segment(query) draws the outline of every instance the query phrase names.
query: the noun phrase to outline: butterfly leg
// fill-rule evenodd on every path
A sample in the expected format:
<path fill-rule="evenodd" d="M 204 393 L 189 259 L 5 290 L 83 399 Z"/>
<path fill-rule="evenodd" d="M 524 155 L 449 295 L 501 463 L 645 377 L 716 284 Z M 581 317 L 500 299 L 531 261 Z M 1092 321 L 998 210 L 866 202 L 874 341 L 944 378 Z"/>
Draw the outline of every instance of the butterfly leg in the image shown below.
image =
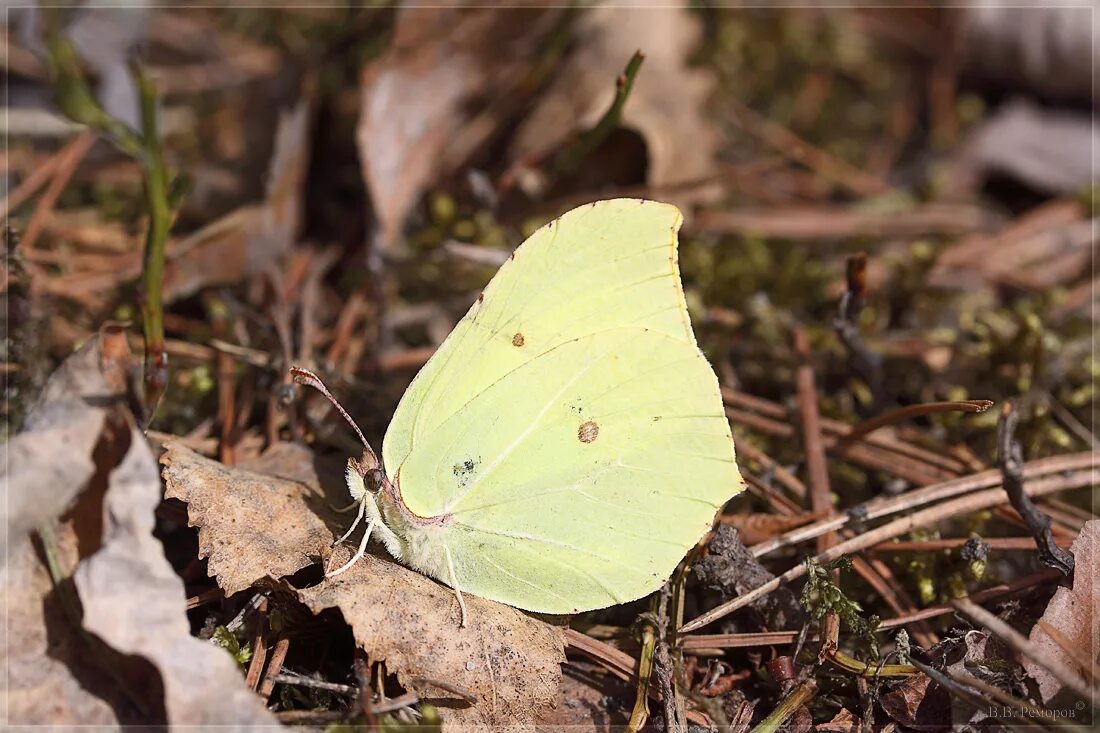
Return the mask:
<path fill-rule="evenodd" d="M 461 591 L 458 586 L 457 580 L 452 558 L 449 547 L 444 546 L 444 550 L 446 555 L 450 577 L 450 583 L 452 588 L 455 593 L 460 609 L 460 628 L 467 626 L 467 611 Z"/>
<path fill-rule="evenodd" d="M 359 501 L 359 511 L 355 520 L 347 532 L 332 544 L 333 547 L 343 543 L 352 533 L 362 520 L 366 509 L 363 501 Z"/>
<path fill-rule="evenodd" d="M 331 504 L 328 505 L 331 510 L 337 513 L 346 513 L 360 506 L 360 500 L 355 500 L 344 507 L 337 507 Z"/>
<path fill-rule="evenodd" d="M 353 566 L 359 560 L 363 557 L 372 531 L 375 523 L 372 521 L 367 524 L 362 538 L 357 551 L 353 557 L 346 563 L 336 570 L 326 574 L 325 578 L 331 578 L 344 572 Z"/>

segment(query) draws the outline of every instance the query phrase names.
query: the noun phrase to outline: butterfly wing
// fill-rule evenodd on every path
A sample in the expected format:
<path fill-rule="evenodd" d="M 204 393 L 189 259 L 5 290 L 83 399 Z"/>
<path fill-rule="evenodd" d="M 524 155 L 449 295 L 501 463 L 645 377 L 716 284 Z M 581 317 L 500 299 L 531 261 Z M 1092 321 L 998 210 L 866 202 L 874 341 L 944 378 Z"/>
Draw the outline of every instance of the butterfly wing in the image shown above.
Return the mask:
<path fill-rule="evenodd" d="M 538 230 L 515 251 L 405 392 L 388 429 L 383 444 L 383 461 L 391 477 L 421 440 L 483 390 L 508 373 L 557 346 L 598 329 L 637 323 L 695 344 L 683 297 L 676 261 L 676 235 L 682 219 L 678 210 L 670 205 L 630 198 L 598 202 L 573 210 Z"/>
<path fill-rule="evenodd" d="M 657 589 L 684 555 L 710 527 L 715 513 L 741 486 L 713 371 L 697 348 L 683 340 L 636 326 L 597 331 L 554 348 L 494 383 L 423 439 L 399 470 L 398 489 L 416 515 L 442 517 L 444 531 L 433 536 L 451 550 L 458 588 L 529 610 L 564 614 L 633 600 Z"/>
<path fill-rule="evenodd" d="M 676 263 L 676 234 L 681 218 L 674 206 L 634 200 L 614 200 L 576 209 L 533 235 L 503 267 L 405 394 L 384 441 L 384 462 L 409 511 L 421 517 L 445 517 L 443 529 L 417 541 L 447 546 L 459 588 L 530 610 L 560 613 L 606 606 L 640 597 L 656 589 L 709 526 L 716 510 L 742 487 L 715 376 L 693 340 Z"/>

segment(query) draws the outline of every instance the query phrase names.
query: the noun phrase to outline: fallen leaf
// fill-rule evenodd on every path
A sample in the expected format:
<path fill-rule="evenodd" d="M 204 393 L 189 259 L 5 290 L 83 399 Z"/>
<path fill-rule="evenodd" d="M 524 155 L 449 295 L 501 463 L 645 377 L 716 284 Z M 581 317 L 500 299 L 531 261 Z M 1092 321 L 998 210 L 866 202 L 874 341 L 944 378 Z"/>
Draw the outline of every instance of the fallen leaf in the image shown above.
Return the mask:
<path fill-rule="evenodd" d="M 121 730 L 121 720 L 139 721 L 134 708 L 92 663 L 87 646 L 66 615 L 43 562 L 38 556 L 29 538 L 21 536 L 11 540 L 10 552 L 0 572 L 0 591 L 3 595 L 5 633 L 0 641 L 0 658 L 4 659 L 8 683 L 0 692 L 0 718 L 9 726 L 49 726 L 54 729 L 78 726 L 101 726 L 109 730 Z"/>
<path fill-rule="evenodd" d="M 818 517 L 810 512 L 806 512 L 799 515 L 792 516 L 764 513 L 739 513 L 720 516 L 721 522 L 737 529 L 742 543 L 749 546 L 774 538 L 781 533 L 812 521 Z"/>
<path fill-rule="evenodd" d="M 890 691 L 882 695 L 879 699 L 881 707 L 893 720 L 907 728 L 923 731 L 937 731 L 949 729 L 952 721 L 951 708 L 947 691 L 924 674 L 918 674 L 907 678 Z"/>
<path fill-rule="evenodd" d="M 1093 79 L 1100 63 L 1093 51 L 1094 40 L 1100 27 L 1100 19 L 1089 4 L 1054 3 L 1047 5 L 1018 6 L 981 3 L 964 9 L 965 19 L 962 24 L 966 37 L 959 47 L 963 52 L 969 74 L 1037 92 L 1043 97 L 1095 103 Z"/>
<path fill-rule="evenodd" d="M 688 60 L 701 39 L 702 22 L 688 8 L 671 5 L 663 7 L 630 7 L 598 6 L 586 10 L 577 20 L 575 34 L 577 49 L 556 74 L 553 84 L 520 127 L 508 155 L 512 161 L 536 157 L 561 145 L 568 137 L 593 127 L 608 109 L 615 94 L 615 79 L 636 51 L 642 51 L 646 58 L 623 110 L 622 126 L 636 130 L 645 141 L 648 163 L 646 182 L 653 187 L 670 187 L 713 175 L 720 138 L 716 128 L 702 115 L 715 82 L 711 72 L 688 67 Z M 694 189 L 688 201 L 682 192 L 676 202 L 686 209 L 690 204 L 711 198 L 715 187 Z"/>
<path fill-rule="evenodd" d="M 558 628 L 505 605 L 466 595 L 470 626 L 460 629 L 457 605 L 452 590 L 391 560 L 368 554 L 348 571 L 313 588 L 297 591 L 301 600 L 315 612 L 332 607 L 339 608 L 358 642 L 373 660 L 387 659 L 387 667 L 426 701 L 447 701 L 442 712 L 447 725 L 534 725 L 539 711 L 555 700 L 564 643 Z M 170 442 L 162 459 L 168 496 L 188 502 L 189 523 L 199 528 L 199 554 L 209 558 L 209 571 L 228 595 L 263 579 L 286 577 L 328 555 L 337 531 L 351 521 L 351 515 L 337 516 L 328 505 L 347 498 L 327 497 L 320 487 L 309 450 L 302 447 L 273 447 L 250 466 L 268 474 L 223 465 Z M 476 701 L 470 706 L 460 696 L 431 684 L 437 680 L 470 692 Z M 352 550 L 345 545 L 339 551 L 344 560 Z"/>
<path fill-rule="evenodd" d="M 241 591 L 266 578 L 278 579 L 290 575 L 328 556 L 334 536 L 332 527 L 343 520 L 328 507 L 329 502 L 312 471 L 312 458 L 307 449 L 299 446 L 298 473 L 290 479 L 227 466 L 217 461 L 206 458 L 177 443 L 167 443 L 161 460 L 166 487 L 166 497 L 180 499 L 188 504 L 189 525 L 198 527 L 199 556 L 208 558 L 208 571 L 228 595 Z M 285 448 L 279 448 L 277 472 L 285 476 L 290 471 L 283 465 Z"/>
<path fill-rule="evenodd" d="M 356 135 L 363 177 L 377 222 L 375 244 L 379 251 L 391 250 L 400 237 L 405 220 L 422 193 L 438 177 L 462 162 L 444 154 L 475 113 L 473 100 L 500 83 L 515 63 L 530 64 L 528 39 L 517 39 L 517 28 L 529 32 L 545 9 L 503 9 L 412 6 L 399 10 L 392 45 L 385 55 L 364 69 L 361 82 L 360 116 Z"/>
<path fill-rule="evenodd" d="M 1074 195 L 1092 181 L 1092 171 L 1100 158 L 1097 148 L 1098 133 L 1093 129 L 1089 112 L 1066 109 L 1044 109 L 1023 100 L 1016 100 L 997 109 L 971 133 L 960 154 L 958 164 L 967 179 L 992 173 L 1010 176 L 1041 192 L 1051 194 Z"/>
<path fill-rule="evenodd" d="M 79 564 L 73 577 L 83 608 L 83 626 L 116 651 L 150 661 L 160 675 L 167 723 L 174 726 L 199 725 L 231 730 L 253 730 L 258 726 L 279 727 L 261 699 L 248 689 L 234 660 L 221 648 L 191 636 L 186 613 L 186 596 L 182 582 L 164 556 L 163 547 L 153 535 L 156 508 L 161 500 L 157 463 L 141 431 L 133 427 L 129 451 L 111 474 L 103 504 L 103 547 Z"/>
<path fill-rule="evenodd" d="M 336 607 L 351 626 L 357 642 L 374 659 L 386 659 L 388 668 L 397 671 L 402 684 L 416 690 L 422 699 L 447 701 L 444 719 L 451 724 L 494 726 L 536 724 L 539 711 L 555 699 L 563 655 L 563 638 L 557 628 L 510 607 L 467 594 L 468 626 L 459 628 L 459 608 L 451 589 L 386 559 L 367 555 L 348 571 L 316 587 L 299 591 L 300 599 L 315 612 Z M 473 694 L 477 700 L 473 706 L 450 708 L 461 702 L 461 698 L 428 682 L 439 679 Z"/>
<path fill-rule="evenodd" d="M 814 727 L 817 733 L 858 733 L 861 729 L 861 722 L 855 715 L 846 708 L 842 708 L 829 722 L 818 724 Z"/>
<path fill-rule="evenodd" d="M 61 514 L 85 486 L 97 470 L 93 452 L 101 440 L 104 424 L 109 412 L 124 400 L 135 363 L 122 327 L 108 326 L 64 361 L 50 377 L 37 401 L 31 408 L 20 431 L 7 444 L 7 455 L 0 490 L 6 498 L 2 508 L 3 520 L 0 536 L 4 549 L 15 545 L 26 533 L 46 520 Z"/>
<path fill-rule="evenodd" d="M 1070 668 L 1078 670 L 1086 680 L 1100 660 L 1096 643 L 1100 638 L 1100 613 L 1096 604 L 1100 596 L 1100 520 L 1092 520 L 1086 523 L 1069 549 L 1074 557 L 1073 589 L 1059 587 L 1045 609 L 1040 622 L 1031 631 L 1030 642 L 1045 648 L 1051 655 Z M 1037 682 L 1043 703 L 1048 705 L 1062 691 L 1062 685 L 1050 672 L 1030 658 L 1025 658 L 1023 663 L 1026 671 Z M 1061 637 L 1062 644 L 1049 633 L 1048 629 L 1055 629 L 1054 634 Z"/>

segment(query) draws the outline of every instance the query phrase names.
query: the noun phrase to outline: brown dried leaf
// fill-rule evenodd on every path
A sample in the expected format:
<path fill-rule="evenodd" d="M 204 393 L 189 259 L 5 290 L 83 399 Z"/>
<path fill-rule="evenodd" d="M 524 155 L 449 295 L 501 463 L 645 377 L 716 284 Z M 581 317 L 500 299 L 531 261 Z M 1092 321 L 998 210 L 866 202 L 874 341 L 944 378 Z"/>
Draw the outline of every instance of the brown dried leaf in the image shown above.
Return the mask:
<path fill-rule="evenodd" d="M 161 502 L 157 463 L 141 431 L 132 428 L 130 449 L 110 477 L 103 505 L 103 547 L 79 565 L 73 578 L 83 607 L 83 626 L 120 653 L 145 659 L 154 664 L 163 687 L 165 716 L 170 725 L 214 725 L 231 730 L 251 730 L 258 726 L 279 727 L 261 699 L 247 688 L 235 662 L 224 650 L 191 636 L 186 613 L 186 596 L 182 582 L 165 558 L 163 548 L 153 534 L 156 506 Z"/>
<path fill-rule="evenodd" d="M 180 499 L 188 504 L 189 525 L 198 527 L 199 556 L 209 558 L 208 569 L 228 595 L 238 592 L 265 578 L 277 579 L 294 573 L 329 555 L 329 547 L 334 538 L 332 528 L 339 520 L 331 509 L 312 469 L 312 456 L 308 449 L 298 446 L 274 448 L 257 462 L 244 465 L 261 469 L 266 465 L 274 465 L 272 473 L 292 477 L 286 478 L 230 467 L 202 456 L 177 443 L 168 443 L 161 459 L 167 497 Z M 286 452 L 296 452 L 299 458 L 286 460 Z"/>
<path fill-rule="evenodd" d="M 858 733 L 861 729 L 861 722 L 855 715 L 846 708 L 842 708 L 829 722 L 818 724 L 814 727 L 817 733 Z"/>
<path fill-rule="evenodd" d="M 316 587 L 298 591 L 299 596 L 314 612 L 336 606 L 352 628 L 356 639 L 372 659 L 384 659 L 403 682 L 429 700 L 449 700 L 442 714 L 449 725 L 534 725 L 538 711 L 554 701 L 563 657 L 563 642 L 559 629 L 510 607 L 467 595 L 469 627 L 458 628 L 458 609 L 453 593 L 447 588 L 388 559 L 367 555 L 348 571 Z M 188 502 L 189 522 L 199 528 L 200 554 L 209 557 L 209 571 L 227 593 L 239 591 L 266 577 L 285 577 L 327 555 L 337 527 L 348 524 L 352 516 L 335 516 L 319 484 L 308 449 L 297 446 L 275 446 L 251 466 L 282 477 L 227 467 L 176 444 L 168 444 L 162 460 L 169 496 Z M 468 690 L 477 700 L 468 707 L 452 694 L 424 680 L 438 680 Z M 350 547 L 339 550 L 346 559 Z"/>
<path fill-rule="evenodd" d="M 742 543 L 749 546 L 774 538 L 781 533 L 810 522 L 818 516 L 810 512 L 806 512 L 799 515 L 791 516 L 763 513 L 740 513 L 721 516 L 721 522 L 737 529 Z"/>
<path fill-rule="evenodd" d="M 509 154 L 512 160 L 521 160 L 557 147 L 570 136 L 593 127 L 609 107 L 615 92 L 614 80 L 637 50 L 647 56 L 623 110 L 622 125 L 637 131 L 645 141 L 648 155 L 647 184 L 656 187 L 664 187 L 712 176 L 720 138 L 714 126 L 702 115 L 715 82 L 711 72 L 690 68 L 686 62 L 701 38 L 701 22 L 689 9 L 670 5 L 663 7 L 624 7 L 598 6 L 587 10 L 577 21 L 575 32 L 578 48 L 555 76 L 555 82 L 520 128 Z M 684 207 L 710 197 L 711 189 L 695 191 L 691 199 L 676 201 Z"/>
<path fill-rule="evenodd" d="M 99 442 L 107 413 L 124 399 L 135 363 L 129 349 L 124 331 L 114 326 L 106 328 L 66 359 L 50 377 L 36 403 L 31 409 L 19 433 L 8 442 L 2 492 L 7 499 L 3 504 L 3 521 L 0 536 L 4 548 L 15 545 L 26 533 L 46 520 L 59 515 L 85 486 L 96 470 L 93 451 Z"/>
<path fill-rule="evenodd" d="M 1031 630 L 1030 641 L 1046 648 L 1053 657 L 1072 669 L 1078 670 L 1086 680 L 1099 661 L 1097 643 L 1100 638 L 1100 571 L 1100 520 L 1092 520 L 1086 523 L 1070 548 L 1074 558 L 1073 590 L 1060 586 L 1050 601 L 1039 623 Z M 1043 704 L 1048 704 L 1062 691 L 1062 685 L 1050 672 L 1030 658 L 1024 658 L 1024 669 L 1037 681 Z M 1047 629 L 1054 629 L 1069 650 L 1052 637 Z"/>
<path fill-rule="evenodd" d="M 302 601 L 315 612 L 336 606 L 351 626 L 356 639 L 372 659 L 386 659 L 388 668 L 396 670 L 403 684 L 416 690 L 423 699 L 448 701 L 443 716 L 450 725 L 535 725 L 539 711 L 555 701 L 564 656 L 562 635 L 557 628 L 510 607 L 469 595 L 464 596 L 469 615 L 467 628 L 459 628 L 459 608 L 451 589 L 386 559 L 368 555 L 349 570 L 317 587 L 298 592 Z M 466 708 L 459 697 L 424 680 L 441 680 L 475 695 L 477 702 Z"/>
<path fill-rule="evenodd" d="M 892 690 L 880 697 L 880 703 L 883 709 L 894 721 L 911 729 L 925 731 L 937 731 L 949 729 L 952 720 L 950 704 L 946 690 L 922 673 L 907 678 Z"/>

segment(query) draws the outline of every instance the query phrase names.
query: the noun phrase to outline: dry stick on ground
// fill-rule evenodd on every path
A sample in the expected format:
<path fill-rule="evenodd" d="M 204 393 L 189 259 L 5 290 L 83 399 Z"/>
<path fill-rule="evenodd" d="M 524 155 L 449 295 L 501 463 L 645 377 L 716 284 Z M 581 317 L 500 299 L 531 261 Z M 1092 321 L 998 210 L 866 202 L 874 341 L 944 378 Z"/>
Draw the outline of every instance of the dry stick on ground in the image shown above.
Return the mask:
<path fill-rule="evenodd" d="M 280 674 L 288 652 L 290 643 L 290 638 L 282 634 L 277 640 L 272 650 L 268 666 L 258 690 L 259 695 L 265 700 L 271 696 L 275 683 L 275 678 Z"/>
<path fill-rule="evenodd" d="M 958 599 L 951 603 L 959 611 L 988 630 L 1020 654 L 1031 659 L 1053 674 L 1062 684 L 1087 701 L 1093 701 L 1100 691 L 1091 689 L 1077 673 L 1058 658 L 1052 655 L 1048 647 L 1044 647 L 1032 642 L 995 615 L 968 599 Z"/>
<path fill-rule="evenodd" d="M 933 552 L 960 548 L 969 542 L 971 538 L 945 538 L 932 540 L 914 541 L 890 541 L 868 548 L 867 552 L 880 553 L 919 552 Z M 1016 551 L 1033 550 L 1035 546 L 1034 539 L 1025 537 L 1013 538 L 983 538 L 982 542 L 991 550 L 1006 551 Z M 1072 540 L 1068 538 L 1055 540 L 1060 547 L 1068 547 L 1072 544 Z"/>
<path fill-rule="evenodd" d="M 794 331 L 794 349 L 801 362 L 796 369 L 796 388 L 808 482 L 810 489 L 810 507 L 813 512 L 822 516 L 830 516 L 833 512 L 828 473 L 817 402 L 817 395 L 808 338 L 802 328 Z M 817 539 L 817 552 L 823 552 L 836 542 L 835 532 L 821 534 Z"/>
<path fill-rule="evenodd" d="M 357 702 L 364 715 L 368 725 L 372 730 L 378 725 L 373 703 L 373 693 L 371 685 L 371 673 L 369 661 L 365 652 L 360 647 L 355 648 L 353 663 L 353 670 L 358 684 L 357 693 Z"/>
<path fill-rule="evenodd" d="M 284 671 L 274 676 L 274 683 L 313 688 L 346 695 L 353 695 L 358 692 L 358 688 L 348 685 L 330 682 L 298 674 L 291 671 Z"/>
<path fill-rule="evenodd" d="M 828 563 L 844 555 L 860 551 L 901 534 L 930 525 L 948 518 L 991 508 L 1006 499 L 1001 489 L 991 489 L 942 503 L 878 527 L 839 544 L 813 558 L 820 564 Z M 679 634 L 694 631 L 759 599 L 785 583 L 803 576 L 807 571 L 806 564 L 800 563 L 775 579 L 696 618 L 680 629 Z M 1100 481 L 1100 470 L 1084 470 L 1065 475 L 1058 475 L 1030 482 L 1025 491 L 1033 497 L 1093 484 Z"/>
<path fill-rule="evenodd" d="M 1040 560 L 1043 564 L 1058 570 L 1068 577 L 1073 574 L 1074 558 L 1070 553 L 1056 544 L 1051 532 L 1051 518 L 1039 510 L 1024 491 L 1023 460 L 1022 448 L 1014 436 L 1019 417 L 1012 402 L 1006 402 L 1002 409 L 1001 416 L 998 426 L 998 463 L 1002 473 L 1002 484 L 1013 507 L 1024 519 L 1035 538 Z"/>
<path fill-rule="evenodd" d="M 246 676 L 246 685 L 253 691 L 257 690 L 267 656 L 267 648 L 265 637 L 268 630 L 267 626 L 267 614 L 268 600 L 264 597 L 258 608 L 259 618 L 257 623 L 250 663 Z"/>
<path fill-rule="evenodd" d="M 744 648 L 795 643 L 800 631 L 787 631 L 723 634 L 698 634 L 684 637 L 682 645 L 685 650 L 698 649 Z M 1047 570 L 1009 583 L 990 587 L 971 594 L 968 598 L 975 602 L 983 602 L 1025 589 L 1030 589 L 1061 577 L 1057 571 Z M 928 619 L 952 613 L 956 610 L 949 604 L 938 604 L 920 610 L 906 616 L 885 620 L 876 627 L 876 631 L 885 631 L 907 625 L 915 621 Z"/>
<path fill-rule="evenodd" d="M 994 403 L 988 400 L 966 400 L 917 404 L 895 409 L 858 423 L 834 445 L 834 449 L 841 450 L 870 433 L 882 427 L 911 419 L 917 417 L 938 413 L 959 411 L 971 413 L 982 413 L 989 409 Z"/>
<path fill-rule="evenodd" d="M 1001 478 L 999 470 L 991 470 L 916 489 L 900 496 L 887 499 L 876 499 L 849 509 L 847 515 L 819 521 L 749 548 L 757 558 L 781 548 L 815 538 L 822 533 L 837 529 L 849 523 L 869 521 L 900 512 L 907 511 L 926 504 L 982 489 L 998 486 Z M 1056 474 L 1100 467 L 1100 455 L 1092 452 L 1082 452 L 1031 461 L 1023 466 L 1023 474 L 1029 481 Z"/>
<path fill-rule="evenodd" d="M 784 486 L 796 498 L 804 500 L 808 497 L 808 489 L 797 477 L 753 445 L 744 441 L 738 441 L 735 445 L 738 456 L 761 464 L 766 472 L 771 473 L 777 482 Z"/>
<path fill-rule="evenodd" d="M 843 458 L 853 463 L 899 476 L 920 485 L 935 483 L 971 468 L 967 464 L 943 453 L 943 448 L 937 453 L 907 442 L 879 434 L 871 434 L 842 452 Z M 795 429 L 786 421 L 790 418 L 787 409 L 777 403 L 723 387 L 721 391 L 724 402 L 750 411 L 726 407 L 726 415 L 735 423 L 743 424 L 766 434 L 787 438 L 793 437 Z M 836 444 L 850 430 L 850 426 L 839 421 L 822 418 L 821 423 L 827 450 L 836 451 Z"/>

